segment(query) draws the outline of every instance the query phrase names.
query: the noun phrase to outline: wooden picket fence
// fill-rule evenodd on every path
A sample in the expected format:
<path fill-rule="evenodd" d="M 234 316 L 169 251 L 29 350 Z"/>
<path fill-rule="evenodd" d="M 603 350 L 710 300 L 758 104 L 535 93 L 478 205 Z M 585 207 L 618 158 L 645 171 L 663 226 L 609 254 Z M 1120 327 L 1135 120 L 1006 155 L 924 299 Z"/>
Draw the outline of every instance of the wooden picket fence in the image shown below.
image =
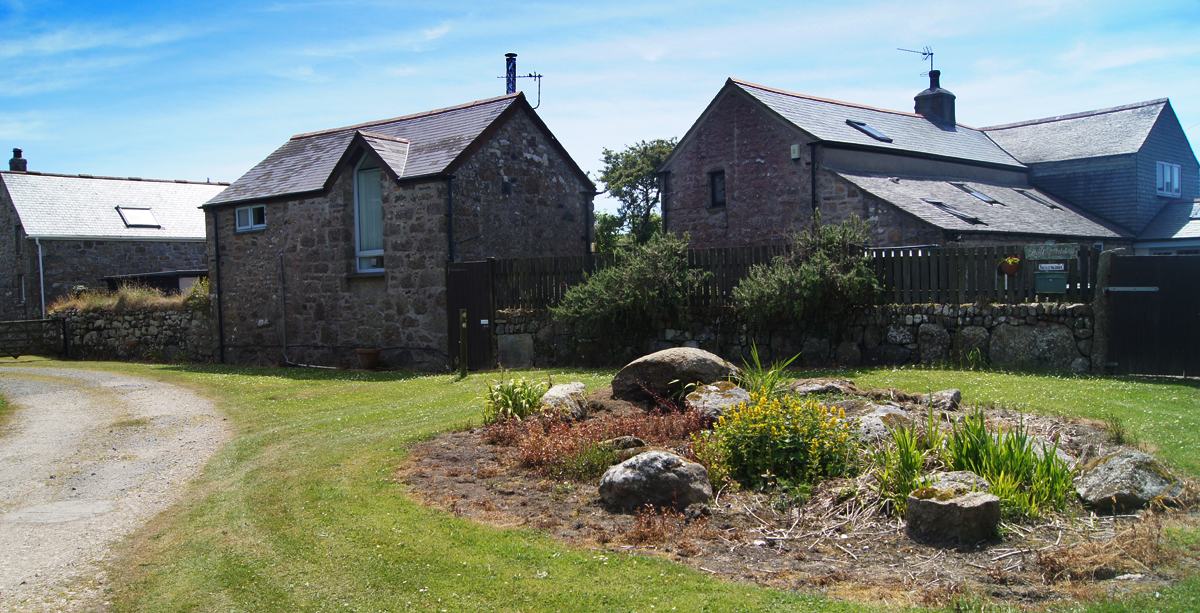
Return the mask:
<path fill-rule="evenodd" d="M 1036 261 L 1026 260 L 1023 246 L 952 248 L 920 247 L 869 249 L 872 265 L 881 285 L 880 302 L 904 304 L 993 302 L 1000 303 L 1023 303 L 1037 299 L 1089 302 L 1094 291 L 1099 250 L 1081 245 L 1076 258 L 1066 261 L 1067 293 L 1050 296 L 1035 296 Z M 568 288 L 583 281 L 586 274 L 616 264 L 615 254 L 593 254 L 586 256 L 498 259 L 489 260 L 493 305 L 496 310 L 509 309 L 541 310 L 559 302 Z M 747 275 L 753 266 L 768 263 L 785 249 L 781 244 L 771 246 L 694 249 L 687 250 L 688 266 L 712 273 L 705 285 L 693 293 L 693 307 L 718 308 L 730 306 L 732 289 Z M 1015 277 L 998 273 L 999 260 L 1010 255 L 1021 256 L 1023 263 Z"/>

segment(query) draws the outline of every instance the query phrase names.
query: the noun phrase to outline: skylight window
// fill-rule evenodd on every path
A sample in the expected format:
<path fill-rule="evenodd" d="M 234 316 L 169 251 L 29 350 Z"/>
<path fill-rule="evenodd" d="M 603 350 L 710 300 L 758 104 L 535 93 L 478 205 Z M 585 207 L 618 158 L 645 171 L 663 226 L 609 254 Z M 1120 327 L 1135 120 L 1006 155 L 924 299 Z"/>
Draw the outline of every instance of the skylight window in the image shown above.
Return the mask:
<path fill-rule="evenodd" d="M 943 211 L 961 219 L 971 224 L 982 224 L 984 223 L 977 217 L 961 211 L 938 200 L 928 199 L 921 199 Z"/>
<path fill-rule="evenodd" d="M 861 121 L 847 119 L 846 123 L 873 138 L 882 142 L 893 142 L 893 139 L 874 128 Z"/>
<path fill-rule="evenodd" d="M 1003 203 L 972 188 L 963 183 L 952 183 L 950 184 L 958 188 L 984 202 L 991 205 L 997 205 L 995 204 L 1003 205 Z"/>
<path fill-rule="evenodd" d="M 1190 214 L 1190 219 L 1200 219 L 1200 202 L 1193 205 L 1192 210 Z"/>
<path fill-rule="evenodd" d="M 161 226 L 156 220 L 150 208 L 121 207 L 117 207 L 117 210 L 121 216 L 126 226 L 131 228 L 138 227 L 160 228 Z"/>
<path fill-rule="evenodd" d="M 1020 189 L 1016 189 L 1017 192 L 1032 200 L 1052 209 L 1061 210 L 1061 207 L 1045 199 L 1034 193 Z"/>

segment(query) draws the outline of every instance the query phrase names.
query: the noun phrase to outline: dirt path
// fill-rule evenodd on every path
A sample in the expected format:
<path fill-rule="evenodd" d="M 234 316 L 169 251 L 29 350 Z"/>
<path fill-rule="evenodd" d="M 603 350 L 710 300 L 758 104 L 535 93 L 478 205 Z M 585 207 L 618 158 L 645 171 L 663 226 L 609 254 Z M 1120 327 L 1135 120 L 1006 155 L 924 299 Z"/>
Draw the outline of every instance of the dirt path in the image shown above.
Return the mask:
<path fill-rule="evenodd" d="M 163 383 L 111 373 L 56 368 L 0 367 L 0 392 L 16 410 L 0 433 L 0 611 L 91 611 L 103 609 L 103 564 L 117 541 L 178 500 L 186 484 L 231 435 L 227 424 L 209 401 L 188 390 Z"/>

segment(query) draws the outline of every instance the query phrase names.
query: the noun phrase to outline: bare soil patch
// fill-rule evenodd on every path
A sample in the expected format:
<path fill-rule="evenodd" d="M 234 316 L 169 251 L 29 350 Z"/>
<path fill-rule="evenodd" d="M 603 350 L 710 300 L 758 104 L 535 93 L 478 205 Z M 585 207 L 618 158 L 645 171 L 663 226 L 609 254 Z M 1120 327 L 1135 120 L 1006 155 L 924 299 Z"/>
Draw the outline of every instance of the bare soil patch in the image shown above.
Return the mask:
<path fill-rule="evenodd" d="M 906 536 L 903 520 L 879 514 L 871 475 L 824 481 L 798 506 L 760 492 L 721 490 L 705 516 L 688 517 L 673 511 L 614 512 L 603 505 L 596 484 L 549 480 L 519 465 L 512 448 L 485 444 L 481 429 L 448 433 L 417 445 L 398 473 L 419 500 L 470 520 L 498 527 L 530 527 L 567 544 L 604 552 L 661 556 L 728 580 L 782 589 L 823 593 L 836 598 L 877 604 L 939 606 L 966 594 L 1032 609 L 1057 601 L 1091 599 L 1159 589 L 1196 570 L 1196 551 L 1179 551 L 1165 546 L 1162 529 L 1173 524 L 1197 525 L 1195 513 L 1168 511 L 1120 516 L 1098 516 L 1083 510 L 1026 523 L 1003 522 L 1001 536 L 971 547 L 947 548 L 916 542 Z M 1071 455 L 1105 453 L 1114 449 L 1097 423 L 1025 415 L 992 406 L 986 412 L 989 421 L 1012 424 L 1021 420 L 1033 434 L 1056 439 Z M 600 416 L 639 410 L 632 406 L 614 403 L 598 407 Z M 666 448 L 682 454 L 684 443 Z"/>

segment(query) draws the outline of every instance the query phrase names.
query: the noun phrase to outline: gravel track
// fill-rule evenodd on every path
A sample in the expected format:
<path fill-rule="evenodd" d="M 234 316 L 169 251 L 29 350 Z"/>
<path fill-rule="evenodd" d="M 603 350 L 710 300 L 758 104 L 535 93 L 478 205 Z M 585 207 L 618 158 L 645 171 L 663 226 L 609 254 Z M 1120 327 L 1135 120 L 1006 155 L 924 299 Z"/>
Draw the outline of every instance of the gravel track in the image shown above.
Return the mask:
<path fill-rule="evenodd" d="M 209 401 L 184 388 L 120 374 L 60 368 L 0 367 L 0 392 L 15 409 L 0 435 L 0 611 L 103 611 L 104 565 L 110 558 L 113 545 L 178 500 L 187 484 L 232 434 L 227 423 Z"/>

